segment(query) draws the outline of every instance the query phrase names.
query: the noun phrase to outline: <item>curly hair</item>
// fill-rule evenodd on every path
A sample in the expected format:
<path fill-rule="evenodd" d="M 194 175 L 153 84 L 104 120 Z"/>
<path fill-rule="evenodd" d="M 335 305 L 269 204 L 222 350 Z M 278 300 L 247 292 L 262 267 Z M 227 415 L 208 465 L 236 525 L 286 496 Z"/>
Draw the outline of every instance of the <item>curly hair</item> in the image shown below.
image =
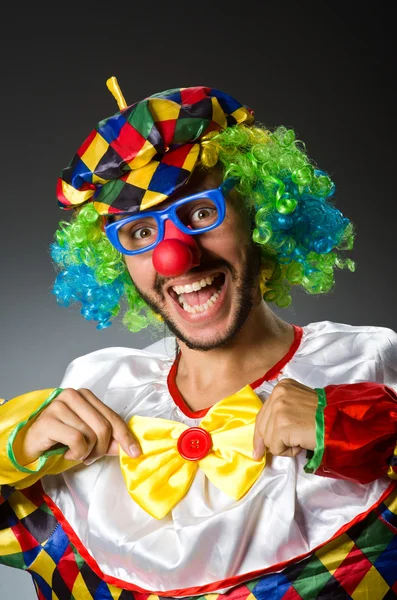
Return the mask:
<path fill-rule="evenodd" d="M 352 260 L 342 257 L 341 252 L 352 249 L 354 241 L 354 229 L 352 224 L 332 203 L 335 187 L 330 177 L 316 166 L 308 156 L 303 143 L 296 139 L 295 132 L 280 125 L 272 132 L 262 125 L 237 125 L 218 132 L 211 132 L 201 140 L 200 167 L 206 169 L 221 165 L 224 179 L 231 177 L 239 179 L 236 188 L 253 218 L 253 241 L 260 246 L 263 259 L 260 282 L 264 300 L 285 308 L 291 304 L 291 288 L 298 285 L 312 295 L 329 292 L 333 288 L 335 268 L 354 270 L 355 266 Z M 88 203 L 76 211 L 70 222 L 61 221 L 51 248 L 51 255 L 58 273 L 53 289 L 58 303 L 65 306 L 75 302 L 81 302 L 81 313 L 86 319 L 97 321 L 97 329 L 108 327 L 120 311 L 123 302 L 127 305 L 122 322 L 131 331 L 135 332 L 157 322 L 157 317 L 141 298 L 130 278 L 122 256 L 109 242 L 103 230 L 103 218 L 97 213 L 92 204 Z"/>

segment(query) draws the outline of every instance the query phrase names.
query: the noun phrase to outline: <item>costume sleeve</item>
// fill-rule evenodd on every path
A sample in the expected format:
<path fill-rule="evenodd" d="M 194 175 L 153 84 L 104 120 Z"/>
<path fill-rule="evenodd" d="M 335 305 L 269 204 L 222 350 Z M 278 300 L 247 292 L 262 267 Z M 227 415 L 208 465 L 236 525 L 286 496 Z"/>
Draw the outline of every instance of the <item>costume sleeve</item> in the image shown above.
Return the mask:
<path fill-rule="evenodd" d="M 27 393 L 12 399 L 0 405 L 0 486 L 9 485 L 16 489 L 26 488 L 32 485 L 46 474 L 56 474 L 75 466 L 79 462 L 66 460 L 62 457 L 67 448 L 63 447 L 52 449 L 46 452 L 36 460 L 30 463 L 24 458 L 22 449 L 24 436 L 28 428 L 38 416 L 62 390 L 58 389 L 46 389 Z"/>
<path fill-rule="evenodd" d="M 374 360 L 376 364 L 376 381 L 326 386 L 324 389 L 317 389 L 319 402 L 316 414 L 316 448 L 313 455 L 305 466 L 305 471 L 328 477 L 341 478 L 361 483 L 367 483 L 385 475 L 397 481 L 397 334 L 391 330 L 384 328 L 385 333 L 379 345 L 374 345 Z"/>

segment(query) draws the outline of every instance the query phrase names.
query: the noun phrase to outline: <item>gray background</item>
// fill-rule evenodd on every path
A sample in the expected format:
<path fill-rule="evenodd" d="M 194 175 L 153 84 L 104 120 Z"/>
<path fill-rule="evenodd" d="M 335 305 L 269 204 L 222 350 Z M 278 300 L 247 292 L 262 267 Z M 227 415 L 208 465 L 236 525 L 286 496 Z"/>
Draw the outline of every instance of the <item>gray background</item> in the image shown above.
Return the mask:
<path fill-rule="evenodd" d="M 80 316 L 77 308 L 58 308 L 51 291 L 54 273 L 47 250 L 59 219 L 69 216 L 58 209 L 55 194 L 56 177 L 97 122 L 117 111 L 116 103 L 104 84 L 107 78 L 115 74 L 128 103 L 168 88 L 206 85 L 223 90 L 255 109 L 257 119 L 270 127 L 282 124 L 293 127 L 318 165 L 329 173 L 337 185 L 336 204 L 355 224 L 358 239 L 350 257 L 357 261 L 357 272 L 338 271 L 336 289 L 327 296 L 312 297 L 296 290 L 293 307 L 279 312 L 287 321 L 300 325 L 324 319 L 362 325 L 379 325 L 397 329 L 395 309 L 395 202 L 395 109 L 392 17 L 381 3 L 356 13 L 342 4 L 294 3 L 294 8 L 283 3 L 279 9 L 259 1 L 252 3 L 163 3 L 116 5 L 103 14 L 78 12 L 71 15 L 38 14 L 40 6 L 34 5 L 35 14 L 10 14 L 4 22 L 1 44 L 2 217 L 0 243 L 1 269 L 0 322 L 0 396 L 8 398 L 33 389 L 57 386 L 68 363 L 77 356 L 107 346 L 144 346 L 156 339 L 149 332 L 133 335 L 117 324 L 101 332 Z M 0 600 L 35 598 L 29 576 L 0 566 Z"/>

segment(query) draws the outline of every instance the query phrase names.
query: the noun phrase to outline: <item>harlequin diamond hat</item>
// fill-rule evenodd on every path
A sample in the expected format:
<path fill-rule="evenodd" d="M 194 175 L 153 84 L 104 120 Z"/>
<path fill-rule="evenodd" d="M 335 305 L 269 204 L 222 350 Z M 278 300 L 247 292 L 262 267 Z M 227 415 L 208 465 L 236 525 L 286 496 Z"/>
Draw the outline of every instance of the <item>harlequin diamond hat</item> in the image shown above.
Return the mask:
<path fill-rule="evenodd" d="M 198 162 L 201 142 L 205 136 L 211 132 L 241 123 L 250 124 L 254 119 L 253 111 L 225 93 L 208 87 L 194 87 L 171 89 L 148 97 L 128 106 L 117 84 L 116 78 L 112 77 L 106 83 L 117 100 L 120 111 L 108 118 L 100 121 L 80 147 L 69 165 L 62 171 L 57 184 L 57 196 L 61 209 L 74 209 L 85 203 L 92 202 L 96 210 L 103 215 L 131 212 L 147 209 L 165 200 L 186 184 Z"/>

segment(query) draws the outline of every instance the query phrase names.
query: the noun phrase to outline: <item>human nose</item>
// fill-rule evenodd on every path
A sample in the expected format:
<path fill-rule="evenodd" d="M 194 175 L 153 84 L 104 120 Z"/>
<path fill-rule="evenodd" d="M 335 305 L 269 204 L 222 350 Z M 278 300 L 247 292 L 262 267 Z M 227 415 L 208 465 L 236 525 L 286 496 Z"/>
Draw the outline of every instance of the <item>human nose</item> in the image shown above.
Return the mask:
<path fill-rule="evenodd" d="M 153 249 L 152 262 L 155 269 L 161 276 L 173 277 L 181 275 L 189 271 L 192 267 L 200 265 L 200 251 L 193 236 L 187 234 L 178 229 L 171 220 L 167 219 L 165 223 L 164 239 Z"/>

